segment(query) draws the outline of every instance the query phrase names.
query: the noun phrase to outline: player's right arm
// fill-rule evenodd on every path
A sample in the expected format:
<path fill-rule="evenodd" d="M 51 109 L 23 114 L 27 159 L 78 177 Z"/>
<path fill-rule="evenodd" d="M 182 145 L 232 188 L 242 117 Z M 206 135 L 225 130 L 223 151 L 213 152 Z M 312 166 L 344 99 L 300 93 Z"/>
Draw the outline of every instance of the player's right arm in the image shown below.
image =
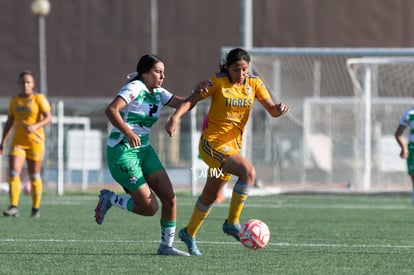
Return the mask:
<path fill-rule="evenodd" d="M 178 124 L 182 115 L 183 115 L 194 107 L 197 103 L 199 101 L 203 99 L 202 93 L 207 93 L 208 91 L 208 85 L 209 81 L 205 80 L 198 83 L 194 89 L 191 95 L 186 98 L 176 109 L 176 110 L 173 114 L 169 119 L 165 126 L 165 129 L 170 137 L 171 137 L 175 134 L 177 127 Z"/>
<path fill-rule="evenodd" d="M 7 120 L 5 124 L 5 125 L 1 142 L 0 143 L 0 155 L 4 154 L 3 153 L 4 145 L 11 131 L 12 127 L 14 123 L 14 117 L 10 115 L 8 115 Z"/>
<path fill-rule="evenodd" d="M 124 121 L 120 114 L 120 110 L 124 109 L 124 108 L 127 104 L 125 100 L 120 96 L 116 96 L 114 100 L 109 104 L 105 111 L 105 113 L 112 125 L 124 134 L 128 142 L 131 147 L 137 147 L 141 145 L 140 139 L 139 138 L 127 125 Z"/>
<path fill-rule="evenodd" d="M 408 156 L 408 150 L 403 138 L 402 139 L 402 135 L 406 127 L 406 126 L 400 124 L 397 128 L 394 135 L 396 139 L 396 140 L 399 145 L 401 149 L 400 156 L 401 158 L 406 159 Z"/>

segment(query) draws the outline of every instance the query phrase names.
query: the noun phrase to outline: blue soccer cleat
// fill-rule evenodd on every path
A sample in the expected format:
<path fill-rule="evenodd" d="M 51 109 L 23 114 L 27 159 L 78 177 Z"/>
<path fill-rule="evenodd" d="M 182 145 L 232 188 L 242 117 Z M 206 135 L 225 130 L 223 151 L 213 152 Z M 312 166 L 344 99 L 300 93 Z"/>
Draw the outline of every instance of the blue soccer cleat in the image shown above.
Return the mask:
<path fill-rule="evenodd" d="M 189 236 L 186 230 L 186 228 L 184 228 L 179 231 L 179 238 L 187 245 L 189 253 L 192 255 L 197 256 L 202 256 L 202 254 L 197 247 L 196 244 L 195 238 Z"/>
<path fill-rule="evenodd" d="M 234 237 L 237 241 L 240 241 L 239 232 L 240 234 L 241 227 L 239 223 L 232 225 L 227 224 L 227 220 L 224 221 L 222 228 L 223 232 Z"/>

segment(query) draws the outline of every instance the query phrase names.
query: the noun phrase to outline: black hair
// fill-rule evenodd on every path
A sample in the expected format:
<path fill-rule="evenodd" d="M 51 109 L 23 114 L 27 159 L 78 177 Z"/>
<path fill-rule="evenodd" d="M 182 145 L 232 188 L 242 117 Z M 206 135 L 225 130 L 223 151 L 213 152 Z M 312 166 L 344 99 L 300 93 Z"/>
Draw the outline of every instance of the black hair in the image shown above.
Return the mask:
<path fill-rule="evenodd" d="M 247 62 L 248 63 L 250 63 L 251 59 L 251 58 L 248 52 L 245 50 L 241 48 L 235 48 L 228 52 L 227 54 L 224 63 L 220 64 L 220 73 L 227 73 L 228 71 L 228 69 L 227 68 L 233 64 L 241 60 L 243 60 Z"/>
<path fill-rule="evenodd" d="M 18 76 L 17 83 L 19 84 L 23 82 L 23 77 L 26 75 L 32 75 L 30 76 L 34 77 L 32 71 L 28 70 L 23 70 L 25 71 L 20 72 Z"/>
<path fill-rule="evenodd" d="M 136 80 L 141 80 L 141 78 L 144 73 L 148 73 L 154 66 L 155 64 L 159 62 L 163 62 L 157 55 L 151 54 L 147 54 L 143 56 L 139 59 L 139 60 L 136 67 L 136 71 L 138 74 L 137 76 L 130 80 L 130 82 Z"/>

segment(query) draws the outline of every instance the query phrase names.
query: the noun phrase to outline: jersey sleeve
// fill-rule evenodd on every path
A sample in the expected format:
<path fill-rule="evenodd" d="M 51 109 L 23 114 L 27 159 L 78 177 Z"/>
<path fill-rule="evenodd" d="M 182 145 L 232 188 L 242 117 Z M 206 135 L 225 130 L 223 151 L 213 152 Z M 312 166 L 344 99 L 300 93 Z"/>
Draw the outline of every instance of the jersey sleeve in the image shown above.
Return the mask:
<path fill-rule="evenodd" d="M 409 114 L 411 110 L 410 108 L 409 110 L 405 111 L 405 112 L 402 116 L 400 120 L 400 125 L 405 126 L 403 127 L 408 127 L 410 125 Z"/>
<path fill-rule="evenodd" d="M 117 95 L 124 99 L 127 104 L 128 104 L 133 100 L 138 97 L 139 93 L 141 90 L 141 88 L 145 88 L 143 84 L 139 81 L 132 81 L 122 86 Z"/>
<path fill-rule="evenodd" d="M 51 111 L 51 107 L 50 104 L 45 95 L 41 94 L 37 94 L 37 104 L 39 105 L 39 109 L 41 113 L 46 113 Z"/>
<path fill-rule="evenodd" d="M 15 101 L 15 97 L 14 97 L 10 100 L 9 105 L 8 112 L 8 116 L 14 117 L 14 109 Z"/>
<path fill-rule="evenodd" d="M 164 88 L 160 88 L 160 94 L 161 100 L 161 104 L 165 106 L 166 105 L 167 105 L 170 100 L 171 100 L 174 95 L 170 92 Z"/>
<path fill-rule="evenodd" d="M 262 100 L 268 98 L 270 98 L 270 94 L 261 78 L 260 77 L 256 77 L 254 78 L 255 84 L 255 96 L 258 100 Z"/>

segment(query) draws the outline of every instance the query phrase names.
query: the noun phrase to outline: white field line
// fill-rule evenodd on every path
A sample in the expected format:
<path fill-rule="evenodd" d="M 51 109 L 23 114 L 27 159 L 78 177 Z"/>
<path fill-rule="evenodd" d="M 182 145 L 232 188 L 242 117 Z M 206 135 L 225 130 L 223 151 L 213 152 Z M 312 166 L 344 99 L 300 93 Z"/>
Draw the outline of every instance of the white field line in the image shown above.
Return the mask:
<path fill-rule="evenodd" d="M 320 247 L 324 248 L 328 247 L 335 248 L 376 248 L 399 249 L 414 249 L 414 245 L 387 244 L 327 244 L 321 243 L 317 244 L 313 243 L 269 243 L 268 246 L 281 247 Z M 159 243 L 159 241 L 137 240 L 80 240 L 46 239 L 0 239 L 0 243 L 11 243 L 15 242 L 34 243 L 76 243 L 80 244 L 85 243 L 113 243 L 122 244 L 129 243 L 133 244 L 142 243 Z M 241 245 L 237 242 L 225 242 L 203 241 L 197 241 L 197 243 L 207 245 Z"/>
<path fill-rule="evenodd" d="M 377 209 L 388 210 L 397 210 L 414 209 L 413 205 L 408 204 L 406 205 L 386 205 L 380 204 L 376 205 L 372 204 L 352 204 L 354 205 L 348 204 L 323 204 L 319 205 L 313 204 L 276 204 L 272 205 L 266 204 L 250 204 L 249 205 L 247 201 L 246 207 L 257 208 L 297 208 L 301 209 L 303 208 L 308 209 L 312 208 L 313 209 L 333 209 L 331 208 L 340 209 L 359 209 L 363 210 L 366 209 L 373 210 Z"/>
<path fill-rule="evenodd" d="M 266 208 L 275 209 L 279 208 L 312 209 L 359 209 L 363 210 L 366 209 L 370 210 L 374 209 L 391 210 L 399 210 L 414 209 L 414 205 L 410 204 L 345 204 L 304 204 L 296 203 L 292 204 L 281 201 L 267 202 L 267 201 L 262 204 L 252 203 L 250 204 L 247 200 L 246 205 L 247 208 Z M 65 199 L 66 198 L 58 199 L 47 199 L 43 200 L 42 205 L 81 205 L 88 201 L 94 201 L 98 202 L 98 198 L 86 197 L 75 197 L 77 198 Z M 194 206 L 195 202 L 195 198 L 194 201 L 184 201 L 178 202 L 178 206 Z M 223 203 L 221 204 L 215 204 L 214 207 L 229 207 L 228 203 Z"/>

